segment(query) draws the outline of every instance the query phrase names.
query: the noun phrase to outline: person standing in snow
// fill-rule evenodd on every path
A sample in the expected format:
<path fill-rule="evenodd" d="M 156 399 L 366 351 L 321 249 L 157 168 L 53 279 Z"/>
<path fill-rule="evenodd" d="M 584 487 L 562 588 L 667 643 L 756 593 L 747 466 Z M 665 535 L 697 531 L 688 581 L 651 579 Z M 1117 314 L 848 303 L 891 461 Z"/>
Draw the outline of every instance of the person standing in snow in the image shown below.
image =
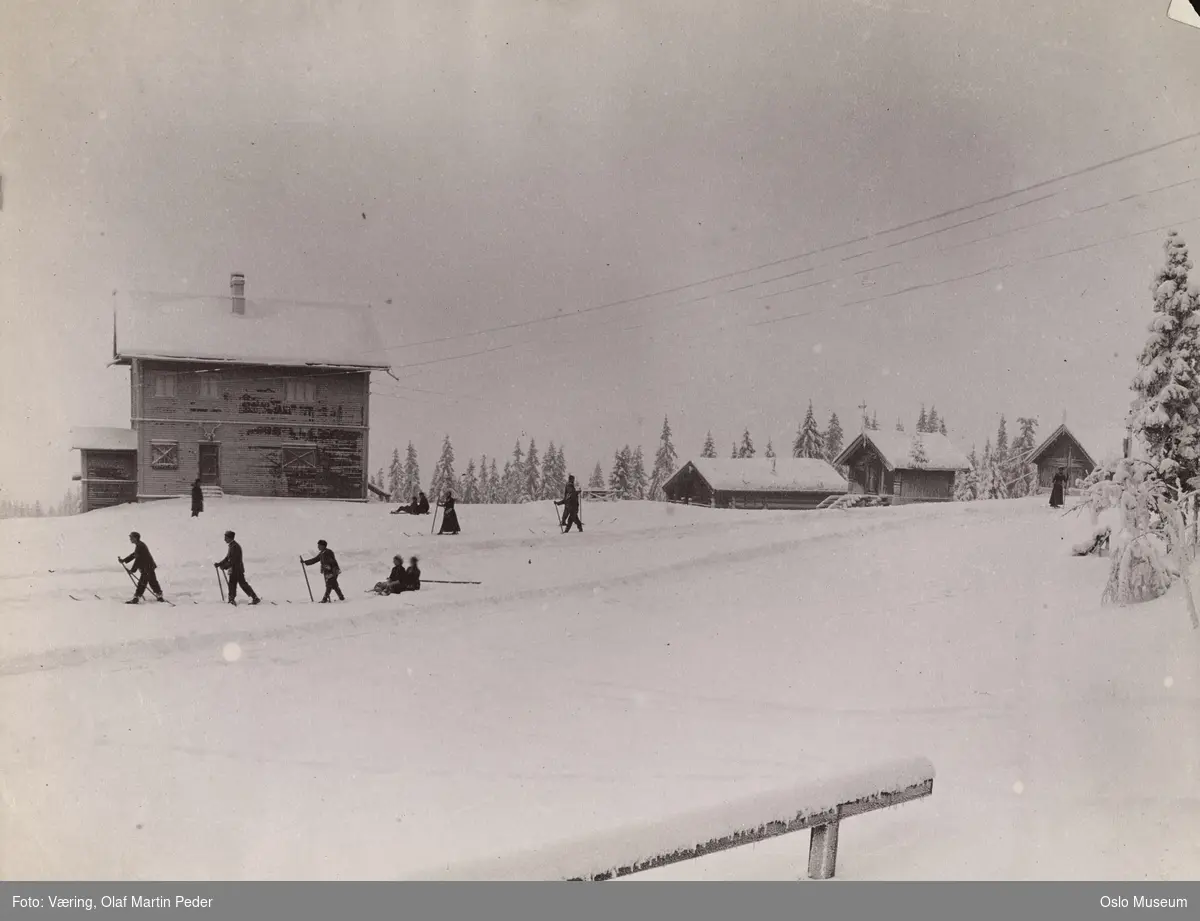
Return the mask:
<path fill-rule="evenodd" d="M 573 524 L 578 526 L 579 532 L 583 531 L 582 523 L 579 514 L 580 499 L 574 476 L 570 475 L 566 483 L 563 500 L 556 500 L 554 504 L 564 506 L 562 523 L 564 527 L 563 533 L 569 532 Z"/>
<path fill-rule="evenodd" d="M 118 557 L 119 561 L 124 565 L 132 561 L 133 565 L 128 571 L 132 573 L 139 572 L 140 576 L 136 586 L 134 595 L 126 604 L 138 604 L 148 585 L 159 603 L 165 601 L 162 591 L 156 577 L 156 564 L 146 544 L 142 541 L 139 533 L 135 531 L 129 534 L 129 539 L 134 545 L 134 551 L 127 557 Z"/>
<path fill-rule="evenodd" d="M 454 509 L 455 503 L 452 493 L 447 492 L 444 502 L 438 502 L 438 506 L 444 509 L 443 523 L 437 534 L 459 534 L 460 528 L 456 513 Z"/>
<path fill-rule="evenodd" d="M 1053 508 L 1060 508 L 1064 503 L 1064 489 L 1066 481 L 1066 476 L 1064 470 L 1060 466 L 1054 475 L 1052 482 L 1053 482 L 1049 505 Z"/>
<path fill-rule="evenodd" d="M 318 549 L 318 554 L 310 560 L 302 560 L 305 566 L 320 563 L 320 570 L 325 580 L 326 590 L 320 603 L 329 603 L 331 592 L 335 592 L 341 601 L 346 600 L 338 583 L 338 577 L 340 569 L 333 551 L 329 549 L 326 541 L 320 539 L 317 543 Z"/>
<path fill-rule="evenodd" d="M 229 591 L 228 604 L 236 606 L 236 593 L 239 586 L 251 597 L 251 605 L 258 605 L 261 600 L 246 581 L 245 574 L 242 549 L 235 539 L 235 532 L 230 530 L 225 532 L 224 539 L 228 546 L 227 555 L 223 560 L 213 564 L 219 569 L 228 570 L 229 580 Z"/>
<path fill-rule="evenodd" d="M 192 483 L 191 494 L 191 517 L 198 517 L 203 510 L 204 505 L 203 500 L 203 494 L 199 477 Z"/>

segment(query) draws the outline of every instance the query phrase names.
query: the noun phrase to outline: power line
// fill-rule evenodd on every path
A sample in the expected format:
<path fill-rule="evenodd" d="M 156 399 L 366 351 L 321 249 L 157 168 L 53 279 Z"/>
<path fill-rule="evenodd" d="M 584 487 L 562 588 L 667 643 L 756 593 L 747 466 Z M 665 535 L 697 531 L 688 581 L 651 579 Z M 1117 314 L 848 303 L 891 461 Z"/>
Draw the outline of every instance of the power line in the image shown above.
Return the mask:
<path fill-rule="evenodd" d="M 818 247 L 812 250 L 699 280 L 601 304 L 476 330 L 464 333 L 386 346 L 374 351 L 387 351 L 433 344 L 490 333 L 509 331 L 632 304 L 757 271 L 884 236 L 1043 188 L 1058 182 L 1081 176 L 1186 142 L 1200 138 L 1200 132 L 1194 132 L 1022 187 L 933 215 L 854 238 Z M 963 223 L 985 219 L 1033 203 L 1028 201 Z M 845 261 L 868 253 L 859 253 L 840 260 Z"/>

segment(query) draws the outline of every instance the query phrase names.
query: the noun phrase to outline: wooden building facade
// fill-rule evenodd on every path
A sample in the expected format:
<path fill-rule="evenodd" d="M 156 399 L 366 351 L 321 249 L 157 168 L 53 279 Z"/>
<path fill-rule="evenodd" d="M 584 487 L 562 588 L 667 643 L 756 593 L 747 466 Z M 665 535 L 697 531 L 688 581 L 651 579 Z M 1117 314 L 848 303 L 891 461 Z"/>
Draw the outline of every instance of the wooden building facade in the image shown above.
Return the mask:
<path fill-rule="evenodd" d="M 969 468 L 969 460 L 945 436 L 938 433 L 925 433 L 915 436 L 900 432 L 869 430 L 858 434 L 834 461 L 837 466 L 849 468 L 848 490 L 856 494 L 888 496 L 899 502 L 949 501 L 953 499 L 955 478 L 958 472 Z M 916 449 L 914 438 L 919 441 L 920 449 Z"/>
<path fill-rule="evenodd" d="M 722 508 L 761 509 L 814 509 L 829 497 L 843 495 L 847 491 L 846 480 L 825 460 L 805 458 L 771 458 L 725 459 L 700 458 L 686 462 L 664 484 L 663 489 L 668 501 Z"/>
<path fill-rule="evenodd" d="M 1077 438 L 1064 423 L 1057 427 L 1030 456 L 1030 462 L 1037 467 L 1039 488 L 1052 489 L 1054 475 L 1060 469 L 1066 473 L 1068 485 L 1075 484 L 1077 480 L 1087 477 L 1097 466 L 1092 457 Z M 1127 443 L 1124 447 L 1126 455 L 1129 450 Z"/>
<path fill-rule="evenodd" d="M 149 296 L 132 297 L 114 317 L 114 364 L 130 366 L 131 453 L 123 455 L 124 470 L 133 465 L 136 501 L 187 495 L 198 477 L 208 493 L 365 501 L 368 497 L 370 372 L 387 369 L 368 309 L 335 305 L 287 304 L 246 300 L 241 276 L 234 275 L 229 298 L 193 298 L 173 301 Z"/>
<path fill-rule="evenodd" d="M 72 430 L 71 448 L 81 453 L 81 472 L 72 478 L 80 482 L 80 511 L 84 512 L 135 501 L 137 497 L 137 448 L 136 433 L 129 429 L 90 427 Z"/>

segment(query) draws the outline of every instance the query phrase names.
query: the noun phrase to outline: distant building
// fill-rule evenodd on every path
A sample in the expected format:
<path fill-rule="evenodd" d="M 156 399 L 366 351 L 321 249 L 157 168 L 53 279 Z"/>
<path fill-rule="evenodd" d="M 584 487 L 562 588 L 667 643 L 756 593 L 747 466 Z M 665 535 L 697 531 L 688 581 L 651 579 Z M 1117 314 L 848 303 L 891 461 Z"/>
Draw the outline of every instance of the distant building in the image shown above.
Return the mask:
<path fill-rule="evenodd" d="M 1067 476 L 1067 484 L 1073 484 L 1079 479 L 1087 477 L 1097 465 L 1093 458 L 1064 422 L 1054 430 L 1034 451 L 1030 456 L 1030 462 L 1037 467 L 1039 488 L 1051 488 L 1056 470 L 1063 469 Z M 1131 448 L 1126 443 L 1122 448 L 1127 457 Z"/>
<path fill-rule="evenodd" d="M 81 429 L 72 443 L 83 455 L 83 507 L 186 495 L 197 476 L 209 494 L 367 500 L 370 373 L 388 368 L 368 307 L 258 301 L 245 298 L 243 276 L 234 274 L 229 297 L 167 297 L 129 294 L 114 314 L 114 364 L 131 367 L 131 429 Z"/>
<path fill-rule="evenodd" d="M 812 509 L 829 497 L 843 495 L 847 490 L 846 480 L 825 460 L 806 458 L 762 458 L 728 459 L 699 458 L 688 461 L 667 480 L 662 488 L 669 501 L 725 508 L 775 509 Z"/>
<path fill-rule="evenodd" d="M 901 502 L 952 500 L 956 474 L 971 467 L 967 457 L 945 436 L 939 433 L 924 433 L 913 435 L 894 431 L 866 430 L 853 439 L 832 463 L 849 469 L 849 492 L 857 494 L 889 496 Z M 919 439 L 923 459 L 914 453 L 914 438 Z"/>

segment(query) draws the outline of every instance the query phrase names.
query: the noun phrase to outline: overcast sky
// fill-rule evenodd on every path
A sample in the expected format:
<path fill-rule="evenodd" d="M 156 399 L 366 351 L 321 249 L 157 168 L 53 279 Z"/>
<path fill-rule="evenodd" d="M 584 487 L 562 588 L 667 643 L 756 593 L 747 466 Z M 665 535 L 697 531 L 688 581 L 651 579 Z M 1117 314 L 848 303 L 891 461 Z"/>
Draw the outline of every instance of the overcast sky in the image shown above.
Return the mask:
<path fill-rule="evenodd" d="M 1121 423 L 1152 302 L 1148 290 L 1171 226 L 1200 254 L 1200 112 L 1200 32 L 1166 18 L 1167 0 L 969 4 L 947 0 L 808 0 L 802 3 L 615 0 L 471 2 L 0 2 L 0 291 L 1 487 L 9 498 L 57 500 L 78 468 L 66 436 L 71 425 L 129 425 L 128 369 L 109 368 L 114 290 L 226 294 L 231 271 L 245 272 L 248 296 L 371 303 L 396 376 L 373 380 L 371 469 L 412 439 L 427 482 L 445 433 L 460 460 L 510 453 L 515 440 L 564 443 L 571 471 L 584 476 L 628 442 L 652 457 L 666 413 L 682 460 L 712 431 L 722 456 L 747 426 L 758 447 L 786 453 L 810 398 L 823 425 L 833 409 L 852 433 L 863 399 L 889 429 L 900 416 L 911 431 L 922 401 L 935 404 L 963 450 L 993 434 L 999 416 L 1039 415 L 1045 434 L 1062 418 L 1087 430 Z"/>

